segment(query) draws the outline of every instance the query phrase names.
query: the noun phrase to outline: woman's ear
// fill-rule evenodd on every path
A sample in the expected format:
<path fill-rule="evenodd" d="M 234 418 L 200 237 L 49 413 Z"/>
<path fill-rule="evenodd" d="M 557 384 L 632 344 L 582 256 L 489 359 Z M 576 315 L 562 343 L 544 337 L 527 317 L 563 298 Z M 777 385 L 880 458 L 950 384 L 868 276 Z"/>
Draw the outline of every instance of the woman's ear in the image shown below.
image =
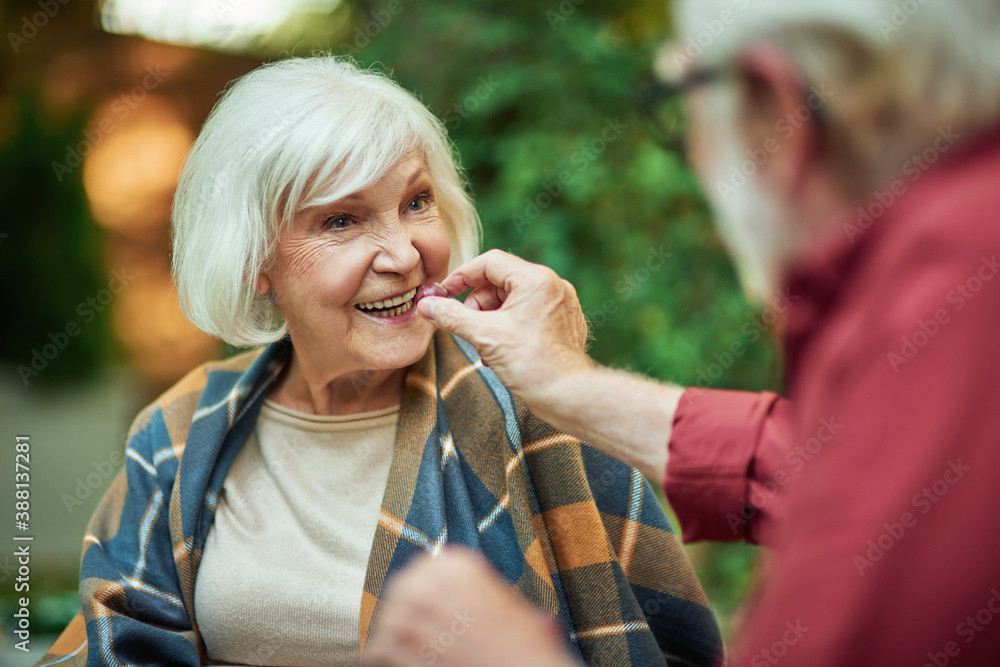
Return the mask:
<path fill-rule="evenodd" d="M 255 288 L 256 293 L 263 296 L 269 292 L 270 286 L 270 280 L 266 273 L 261 272 L 258 276 Z"/>

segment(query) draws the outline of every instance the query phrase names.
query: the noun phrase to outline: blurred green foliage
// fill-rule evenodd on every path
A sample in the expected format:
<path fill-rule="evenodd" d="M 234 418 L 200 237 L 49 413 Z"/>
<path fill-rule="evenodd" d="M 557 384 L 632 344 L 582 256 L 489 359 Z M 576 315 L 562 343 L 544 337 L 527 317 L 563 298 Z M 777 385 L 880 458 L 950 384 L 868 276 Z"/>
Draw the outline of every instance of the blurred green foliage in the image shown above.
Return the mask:
<path fill-rule="evenodd" d="M 46 120 L 33 91 L 25 90 L 16 96 L 15 127 L 8 141 L 0 145 L 0 210 L 4 211 L 0 227 L 0 281 L 6 288 L 0 291 L 0 311 L 11 319 L 0 330 L 0 362 L 6 362 L 26 386 L 52 384 L 85 377 L 110 357 L 114 348 L 110 336 L 106 310 L 90 308 L 85 302 L 106 286 L 100 255 L 100 233 L 90 214 L 82 184 L 82 168 L 77 167 L 57 178 L 51 163 L 65 160 L 68 148 L 80 142 L 86 121 L 82 115 L 63 122 Z"/>
<path fill-rule="evenodd" d="M 759 390 L 776 388 L 780 374 L 774 342 L 753 322 L 757 312 L 743 297 L 731 264 L 714 232 L 698 183 L 681 156 L 664 152 L 651 140 L 633 104 L 637 83 L 650 77 L 653 54 L 670 29 L 664 1 L 454 0 L 402 2 L 363 3 L 356 18 L 357 27 L 338 51 L 350 53 L 363 65 L 385 68 L 444 119 L 471 182 L 484 227 L 484 248 L 497 247 L 550 266 L 574 284 L 593 328 L 592 355 L 601 362 L 683 384 Z M 754 550 L 741 544 L 692 547 L 690 554 L 724 626 L 748 587 Z M 738 357 L 727 357 L 734 342 L 743 350 Z"/>

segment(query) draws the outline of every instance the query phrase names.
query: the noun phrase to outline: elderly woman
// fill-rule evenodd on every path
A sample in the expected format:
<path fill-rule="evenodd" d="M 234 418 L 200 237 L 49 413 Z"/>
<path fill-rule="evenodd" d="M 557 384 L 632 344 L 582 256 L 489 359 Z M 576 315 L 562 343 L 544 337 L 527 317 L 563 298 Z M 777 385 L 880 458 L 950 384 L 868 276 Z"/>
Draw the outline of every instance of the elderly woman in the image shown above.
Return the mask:
<path fill-rule="evenodd" d="M 256 349 L 196 369 L 137 416 L 129 435 L 126 464 L 89 524 L 81 570 L 82 611 L 40 664 L 148 664 L 357 665 L 379 618 L 384 583 L 414 556 L 458 543 L 479 551 L 518 593 L 552 619 L 557 636 L 584 662 L 619 665 L 714 665 L 722 651 L 717 628 L 702 591 L 654 495 L 640 473 L 537 420 L 507 391 L 469 345 L 433 329 L 413 308 L 420 288 L 440 280 L 478 250 L 478 222 L 441 124 L 423 105 L 389 79 L 329 56 L 267 64 L 240 79 L 216 105 L 185 164 L 174 206 L 174 270 L 184 311 L 196 326 L 232 344 Z M 425 646 L 428 665 L 449 643 L 441 636 Z M 476 620 L 455 619 L 455 633 Z"/>

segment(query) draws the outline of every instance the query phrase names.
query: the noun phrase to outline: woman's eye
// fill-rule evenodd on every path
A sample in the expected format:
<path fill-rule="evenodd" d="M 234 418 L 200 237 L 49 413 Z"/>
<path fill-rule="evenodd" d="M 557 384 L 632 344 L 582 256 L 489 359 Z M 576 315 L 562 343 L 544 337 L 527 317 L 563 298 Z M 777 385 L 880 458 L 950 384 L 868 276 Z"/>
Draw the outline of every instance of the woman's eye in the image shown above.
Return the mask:
<path fill-rule="evenodd" d="M 408 210 L 416 212 L 424 210 L 429 204 L 428 200 L 430 196 L 426 195 L 421 195 L 411 200 L 408 206 Z"/>
<path fill-rule="evenodd" d="M 342 216 L 334 216 L 327 219 L 324 223 L 324 227 L 328 229 L 343 229 L 348 227 L 351 225 L 352 221 L 350 217 L 341 215 Z"/>

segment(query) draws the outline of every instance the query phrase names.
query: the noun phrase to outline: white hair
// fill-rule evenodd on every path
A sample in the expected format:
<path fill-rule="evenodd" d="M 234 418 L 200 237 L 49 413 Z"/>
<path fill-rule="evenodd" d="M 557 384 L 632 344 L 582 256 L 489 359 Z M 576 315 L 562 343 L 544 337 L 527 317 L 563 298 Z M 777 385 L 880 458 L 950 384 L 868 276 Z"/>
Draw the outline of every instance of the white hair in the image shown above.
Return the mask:
<path fill-rule="evenodd" d="M 811 84 L 827 83 L 834 93 L 824 108 L 825 116 L 843 137 L 845 149 L 875 179 L 889 177 L 907 156 L 926 147 L 939 130 L 954 124 L 956 130 L 970 136 L 1000 122 L 1000 4 L 994 0 L 676 0 L 676 21 L 681 52 L 716 65 L 731 61 L 743 48 L 755 43 L 772 45 L 786 52 Z"/>
<path fill-rule="evenodd" d="M 735 264 L 740 282 L 748 299 L 761 304 L 770 304 L 780 283 L 782 266 L 794 249 L 793 236 L 796 226 L 788 224 L 787 214 L 773 193 L 761 184 L 758 172 L 746 175 L 746 181 L 737 187 L 721 188 L 720 184 L 729 183 L 734 165 L 739 165 L 747 158 L 746 149 L 751 148 L 740 131 L 739 117 L 729 111 L 737 105 L 738 91 L 733 87 L 717 87 L 708 92 L 711 102 L 705 106 L 706 121 L 710 123 L 717 148 L 706 163 L 706 192 L 715 214 L 713 219 L 719 235 Z"/>
<path fill-rule="evenodd" d="M 450 236 L 452 268 L 470 259 L 479 251 L 480 223 L 441 121 L 412 95 L 383 74 L 359 69 L 347 59 L 320 55 L 312 58 L 292 58 L 263 65 L 237 80 L 214 107 L 186 161 L 176 191 L 172 215 L 173 245 L 172 267 L 183 312 L 197 327 L 235 346 L 256 346 L 283 338 L 288 328 L 271 295 L 256 294 L 256 279 L 274 250 L 279 231 L 302 209 L 332 202 L 372 185 L 402 158 L 419 150 L 426 161 L 440 214 Z"/>

